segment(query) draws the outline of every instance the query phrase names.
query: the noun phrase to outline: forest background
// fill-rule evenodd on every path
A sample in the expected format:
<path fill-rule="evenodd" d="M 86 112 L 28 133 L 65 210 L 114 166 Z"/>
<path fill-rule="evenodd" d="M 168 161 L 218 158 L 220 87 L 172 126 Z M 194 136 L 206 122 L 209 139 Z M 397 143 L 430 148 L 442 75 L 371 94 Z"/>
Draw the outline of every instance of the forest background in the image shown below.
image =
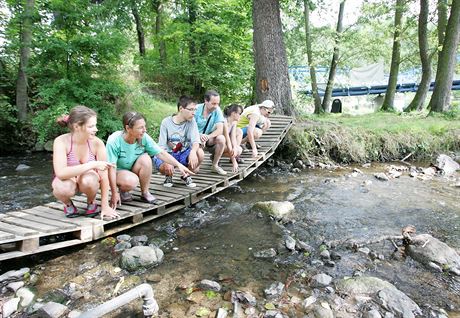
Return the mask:
<path fill-rule="evenodd" d="M 313 98 L 292 91 L 287 74 L 288 65 L 308 65 L 312 71 L 319 66 L 328 66 L 330 90 L 332 89 L 337 68 L 348 69 L 383 61 L 389 75 L 389 90 L 399 72 L 416 68 L 422 69 L 428 83 L 436 78 L 451 84 L 453 73 L 459 72 L 458 60 L 448 59 L 458 55 L 460 0 L 400 0 L 390 1 L 374 0 L 344 1 L 322 0 L 138 0 L 0 0 L 0 153 L 36 148 L 63 132 L 55 123 L 55 118 L 80 103 L 98 111 L 99 136 L 104 139 L 110 133 L 121 128 L 120 115 L 127 110 L 135 109 L 147 115 L 150 135 L 156 136 L 160 119 L 174 111 L 174 102 L 181 94 L 189 94 L 201 102 L 205 89 L 216 88 L 222 96 L 222 105 L 233 103 L 248 105 L 266 98 L 274 99 L 282 113 L 305 116 L 304 109 L 314 109 L 316 114 L 330 111 L 330 95 L 318 100 L 312 77 Z M 409 109 L 418 112 L 427 110 L 444 113 L 434 119 L 435 131 L 443 120 L 457 120 L 450 128 L 458 129 L 458 104 L 450 101 L 450 87 L 434 100 L 417 93 L 418 100 L 410 105 Z M 394 91 L 385 96 L 383 110 L 392 112 Z M 460 144 L 453 134 L 451 142 Z M 379 116 L 373 119 L 379 121 L 385 117 Z"/>

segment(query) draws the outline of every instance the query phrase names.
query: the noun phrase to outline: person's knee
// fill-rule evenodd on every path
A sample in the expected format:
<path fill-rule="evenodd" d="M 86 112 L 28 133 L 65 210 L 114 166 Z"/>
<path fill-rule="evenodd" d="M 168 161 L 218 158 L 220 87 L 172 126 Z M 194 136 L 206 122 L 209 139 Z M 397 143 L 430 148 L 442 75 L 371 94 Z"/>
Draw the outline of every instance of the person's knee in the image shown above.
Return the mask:
<path fill-rule="evenodd" d="M 139 157 L 136 162 L 137 163 L 138 163 L 143 167 L 152 167 L 152 160 L 150 156 L 146 153 L 145 153 Z"/>
<path fill-rule="evenodd" d="M 254 137 L 255 139 L 259 139 L 262 135 L 262 130 L 258 128 L 257 127 L 254 131 Z"/>
<path fill-rule="evenodd" d="M 125 192 L 133 189 L 137 186 L 139 182 L 139 178 L 135 173 L 131 173 L 131 172 L 127 173 L 127 171 L 126 171 L 119 173 L 117 176 L 117 184 L 121 190 Z"/>
<path fill-rule="evenodd" d="M 226 141 L 224 136 L 222 135 L 218 135 L 215 139 L 215 144 L 218 145 L 225 145 Z"/>
<path fill-rule="evenodd" d="M 57 183 L 53 183 L 53 195 L 58 198 L 61 197 L 69 197 L 69 198 L 75 195 L 76 193 L 76 185 L 74 182 L 68 181 L 61 181 Z"/>
<path fill-rule="evenodd" d="M 164 163 L 160 165 L 159 170 L 161 174 L 169 176 L 172 176 L 174 172 L 174 167 L 172 165 L 165 163 Z"/>
<path fill-rule="evenodd" d="M 96 191 L 99 187 L 99 178 L 96 172 L 92 171 L 94 172 L 86 173 L 84 175 L 80 176 L 79 181 L 78 180 L 80 190 L 85 191 Z"/>

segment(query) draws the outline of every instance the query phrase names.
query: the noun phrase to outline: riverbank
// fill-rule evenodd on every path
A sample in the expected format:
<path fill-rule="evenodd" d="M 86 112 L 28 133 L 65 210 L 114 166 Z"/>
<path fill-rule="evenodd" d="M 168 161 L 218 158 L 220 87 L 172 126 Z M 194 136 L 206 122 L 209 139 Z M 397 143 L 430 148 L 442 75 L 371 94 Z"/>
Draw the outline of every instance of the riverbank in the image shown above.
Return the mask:
<path fill-rule="evenodd" d="M 448 115 L 427 116 L 422 114 L 375 113 L 366 115 L 356 116 L 337 114 L 329 114 L 321 116 L 308 116 L 298 119 L 295 126 L 290 132 L 284 144 L 284 153 L 307 162 L 333 162 L 342 164 L 347 163 L 362 163 L 375 161 L 384 162 L 406 159 L 411 160 L 429 160 L 441 153 L 446 153 L 454 157 L 460 155 L 460 115 L 455 113 Z"/>

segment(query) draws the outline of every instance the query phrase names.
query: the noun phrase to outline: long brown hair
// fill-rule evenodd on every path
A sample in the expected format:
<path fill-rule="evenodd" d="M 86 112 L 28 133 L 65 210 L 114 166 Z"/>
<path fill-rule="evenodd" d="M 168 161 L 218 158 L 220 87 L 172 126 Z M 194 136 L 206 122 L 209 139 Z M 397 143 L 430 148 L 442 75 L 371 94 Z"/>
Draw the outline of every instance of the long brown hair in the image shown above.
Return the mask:
<path fill-rule="evenodd" d="M 97 116 L 97 113 L 93 110 L 85 106 L 81 105 L 77 105 L 71 109 L 69 115 L 63 115 L 57 118 L 56 121 L 61 127 L 68 127 L 72 132 L 75 124 L 82 126 L 91 118 Z"/>

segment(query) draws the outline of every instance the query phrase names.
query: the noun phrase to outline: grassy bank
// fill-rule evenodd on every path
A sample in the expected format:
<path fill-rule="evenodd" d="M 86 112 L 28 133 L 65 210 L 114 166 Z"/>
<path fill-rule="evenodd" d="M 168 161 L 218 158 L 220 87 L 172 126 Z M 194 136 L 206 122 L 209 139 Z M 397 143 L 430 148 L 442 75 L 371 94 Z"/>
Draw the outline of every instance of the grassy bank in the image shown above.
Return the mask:
<path fill-rule="evenodd" d="M 414 115 L 410 114 L 378 113 L 360 116 L 350 116 L 338 114 L 330 114 L 319 116 L 308 116 L 297 120 L 296 126 L 290 133 L 285 145 L 290 153 L 299 158 L 314 160 L 319 158 L 332 160 L 340 163 L 399 160 L 409 155 L 411 159 L 421 160 L 430 158 L 440 153 L 460 151 L 460 115 L 451 113 L 447 115 L 427 116 L 423 114 Z"/>

